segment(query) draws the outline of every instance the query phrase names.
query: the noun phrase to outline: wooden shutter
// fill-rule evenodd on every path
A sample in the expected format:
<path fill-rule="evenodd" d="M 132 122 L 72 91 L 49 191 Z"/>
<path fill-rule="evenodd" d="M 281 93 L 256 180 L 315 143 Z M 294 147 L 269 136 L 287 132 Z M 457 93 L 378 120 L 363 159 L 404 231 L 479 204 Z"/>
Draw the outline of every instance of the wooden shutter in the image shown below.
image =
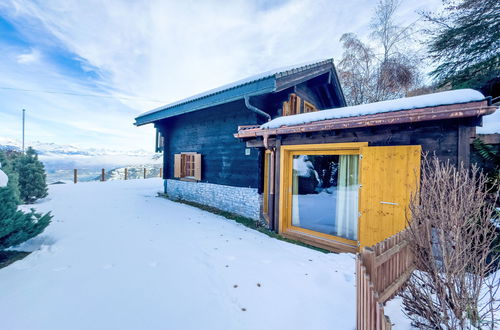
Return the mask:
<path fill-rule="evenodd" d="M 180 154 L 175 154 L 174 157 L 174 177 L 176 178 L 180 178 L 181 176 L 182 157 L 182 155 Z"/>
<path fill-rule="evenodd" d="M 289 101 L 289 114 L 292 115 L 301 113 L 301 98 L 295 94 L 290 94 Z"/>
<path fill-rule="evenodd" d="M 199 181 L 201 181 L 201 169 L 202 171 L 201 164 L 201 154 L 197 154 L 194 154 L 194 178 Z"/>
<path fill-rule="evenodd" d="M 421 146 L 385 146 L 383 147 L 360 147 L 361 159 L 360 187 L 359 204 L 360 208 L 359 229 L 358 236 L 360 247 L 371 246 L 397 233 L 406 227 L 409 216 L 408 206 L 412 195 L 416 191 L 420 177 Z"/>
<path fill-rule="evenodd" d="M 285 116 L 297 114 L 301 113 L 301 98 L 295 94 L 290 94 L 289 99 L 288 101 L 283 103 L 283 116 Z"/>
<path fill-rule="evenodd" d="M 293 114 L 300 114 L 301 112 L 301 98 L 299 96 L 295 95 L 293 95 L 295 100 L 294 103 L 294 107 Z"/>
<path fill-rule="evenodd" d="M 284 102 L 283 105 L 283 116 L 287 116 L 290 115 L 290 103 L 288 102 Z"/>

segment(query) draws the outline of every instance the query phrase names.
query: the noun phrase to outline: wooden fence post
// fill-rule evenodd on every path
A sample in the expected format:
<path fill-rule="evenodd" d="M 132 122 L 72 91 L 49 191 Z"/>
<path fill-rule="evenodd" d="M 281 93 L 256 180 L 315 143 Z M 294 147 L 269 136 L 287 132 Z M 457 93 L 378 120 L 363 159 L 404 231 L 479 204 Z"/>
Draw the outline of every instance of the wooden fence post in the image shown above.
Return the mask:
<path fill-rule="evenodd" d="M 129 169 L 125 168 L 124 173 L 124 180 L 127 180 L 128 176 L 128 170 Z"/>
<path fill-rule="evenodd" d="M 101 181 L 104 182 L 105 180 L 105 169 L 102 169 L 101 174 Z"/>
<path fill-rule="evenodd" d="M 77 169 L 74 169 L 74 180 L 73 180 L 76 185 L 77 182 Z"/>
<path fill-rule="evenodd" d="M 357 303 L 356 308 L 357 319 L 356 324 L 358 330 L 382 329 L 386 330 L 392 327 L 389 318 L 384 315 L 384 311 L 383 304 L 394 297 L 401 289 L 411 275 L 414 268 L 412 257 L 407 238 L 407 232 L 403 231 L 378 243 L 371 247 L 364 247 L 356 257 L 356 274 L 357 278 L 356 293 L 356 299 Z"/>
<path fill-rule="evenodd" d="M 368 247 L 364 247 L 362 250 L 361 254 L 364 266 L 366 267 L 366 271 L 372 282 L 374 282 L 374 278 L 376 277 L 375 270 L 376 270 L 375 263 L 375 254 L 374 250 Z"/>
<path fill-rule="evenodd" d="M 144 168 L 143 178 L 146 179 L 146 168 Z"/>
<path fill-rule="evenodd" d="M 160 167 L 159 172 L 159 177 L 162 178 L 163 178 L 163 173 L 162 169 L 163 171 L 162 167 Z"/>

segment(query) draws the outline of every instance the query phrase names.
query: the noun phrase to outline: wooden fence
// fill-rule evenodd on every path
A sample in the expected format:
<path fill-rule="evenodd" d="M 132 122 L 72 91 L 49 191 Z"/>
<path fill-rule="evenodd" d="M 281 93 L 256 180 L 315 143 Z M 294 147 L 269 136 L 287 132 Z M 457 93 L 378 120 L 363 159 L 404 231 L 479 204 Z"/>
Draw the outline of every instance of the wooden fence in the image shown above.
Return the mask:
<path fill-rule="evenodd" d="M 357 330 L 378 330 L 391 329 L 391 325 L 390 321 L 384 314 L 383 305 L 397 294 L 409 277 L 414 269 L 412 259 L 412 255 L 409 249 L 408 242 L 406 238 L 407 232 L 403 231 L 369 248 L 365 247 L 357 256 L 356 264 L 357 280 L 357 308 Z"/>
<path fill-rule="evenodd" d="M 78 181 L 78 171 L 79 170 L 75 169 L 73 171 L 73 182 L 76 184 Z M 100 177 L 100 181 L 106 181 L 105 176 L 105 169 L 102 169 L 101 172 Z M 128 180 L 128 170 L 126 167 L 124 170 L 124 180 Z M 145 168 L 143 168 L 143 178 L 146 179 L 147 177 L 147 169 Z M 159 169 L 159 173 L 158 177 L 163 178 L 163 172 L 161 166 Z"/>

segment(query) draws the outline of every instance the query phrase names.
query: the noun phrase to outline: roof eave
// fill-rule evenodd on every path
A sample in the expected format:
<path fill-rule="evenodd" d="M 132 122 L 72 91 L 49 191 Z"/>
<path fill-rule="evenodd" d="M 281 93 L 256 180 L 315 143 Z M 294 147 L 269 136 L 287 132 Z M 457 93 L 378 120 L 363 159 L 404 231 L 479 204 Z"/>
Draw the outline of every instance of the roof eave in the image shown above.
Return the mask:
<path fill-rule="evenodd" d="M 192 101 L 180 104 L 151 113 L 136 117 L 134 125 L 139 126 L 145 125 L 156 121 L 186 113 L 200 110 L 222 104 L 242 99 L 247 95 L 256 95 L 273 92 L 276 90 L 276 80 L 273 76 L 263 79 L 214 94 L 209 95 Z"/>

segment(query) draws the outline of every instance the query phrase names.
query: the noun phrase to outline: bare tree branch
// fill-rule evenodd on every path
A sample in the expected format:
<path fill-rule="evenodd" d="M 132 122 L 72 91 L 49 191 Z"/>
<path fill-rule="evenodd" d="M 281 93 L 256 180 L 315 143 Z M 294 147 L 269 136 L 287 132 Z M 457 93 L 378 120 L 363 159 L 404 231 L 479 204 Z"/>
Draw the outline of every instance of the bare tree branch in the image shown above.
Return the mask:
<path fill-rule="evenodd" d="M 411 220 L 409 227 L 409 241 L 417 271 L 412 274 L 405 290 L 401 293 L 405 312 L 416 327 L 426 329 L 494 329 L 498 324 L 496 313 L 500 307 L 497 295 L 500 283 L 497 277 L 499 254 L 493 252 L 498 248 L 497 229 L 492 220 L 495 215 L 494 205 L 499 193 L 494 194 L 493 203 L 491 197 L 491 190 L 487 188 L 487 177 L 474 167 L 469 171 L 462 167 L 458 169 L 448 163 L 440 163 L 436 157 L 431 159 L 425 158 L 422 171 L 421 184 L 418 196 L 414 196 L 410 206 Z"/>

